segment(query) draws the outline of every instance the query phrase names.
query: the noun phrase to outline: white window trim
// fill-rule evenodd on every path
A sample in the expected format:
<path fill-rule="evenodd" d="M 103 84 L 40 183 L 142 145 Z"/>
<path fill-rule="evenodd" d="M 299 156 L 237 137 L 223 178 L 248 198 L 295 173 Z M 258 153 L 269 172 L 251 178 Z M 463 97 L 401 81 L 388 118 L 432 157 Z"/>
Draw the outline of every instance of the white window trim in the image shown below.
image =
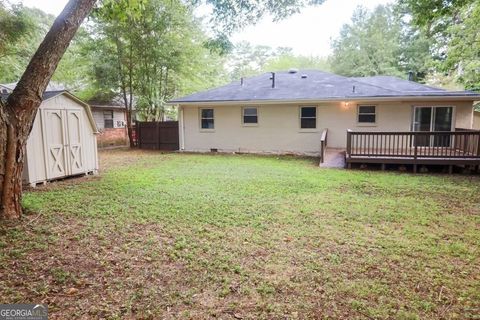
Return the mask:
<path fill-rule="evenodd" d="M 199 128 L 200 132 L 215 132 L 216 125 L 215 112 L 215 108 L 211 107 L 201 107 L 203 108 L 199 108 Z M 208 129 L 210 128 L 202 128 L 202 120 L 204 119 L 213 119 L 214 123 L 214 128 Z M 213 110 L 213 118 L 203 118 L 202 115 L 202 110 L 211 110 L 209 109 Z"/>
<path fill-rule="evenodd" d="M 318 132 L 318 107 L 317 105 L 300 105 L 298 109 L 298 120 L 299 132 Z M 305 107 L 315 108 L 316 112 L 315 121 L 315 128 L 302 128 L 301 124 L 302 116 L 302 108 L 306 108 Z M 307 118 L 314 118 L 312 117 L 304 117 Z"/>
<path fill-rule="evenodd" d="M 415 104 L 417 105 L 412 105 L 411 126 L 410 131 L 414 132 L 415 113 L 415 109 L 418 108 L 427 107 L 432 108 L 447 107 L 451 107 L 452 109 L 452 118 L 451 131 L 455 131 L 456 125 L 456 116 L 457 110 L 456 105 L 446 104 L 445 105 L 439 104 L 424 104 L 426 105 L 419 104 Z M 433 124 L 433 119 L 431 119 L 431 127 Z"/>
<path fill-rule="evenodd" d="M 111 129 L 115 128 L 115 114 L 114 110 L 103 110 L 103 125 L 104 129 Z M 112 126 L 110 127 L 108 127 L 104 124 L 106 124 L 106 120 L 108 120 L 112 122 Z M 107 112 L 109 114 L 107 118 L 105 115 L 106 115 Z"/>
<path fill-rule="evenodd" d="M 356 116 L 356 120 L 357 126 L 364 127 L 376 127 L 378 123 L 378 105 L 374 104 L 358 104 L 357 107 Z M 375 113 L 364 113 L 370 115 L 374 114 L 375 116 L 375 122 L 360 122 L 359 120 L 360 112 L 360 107 L 364 107 L 362 106 L 371 106 L 375 107 Z"/>
<path fill-rule="evenodd" d="M 259 108 L 256 106 L 245 106 L 241 108 L 241 122 L 243 126 L 248 127 L 255 127 L 259 125 Z M 256 109 L 257 122 L 255 123 L 245 123 L 244 120 L 245 115 L 244 114 L 244 110 L 249 108 L 254 109 Z"/>

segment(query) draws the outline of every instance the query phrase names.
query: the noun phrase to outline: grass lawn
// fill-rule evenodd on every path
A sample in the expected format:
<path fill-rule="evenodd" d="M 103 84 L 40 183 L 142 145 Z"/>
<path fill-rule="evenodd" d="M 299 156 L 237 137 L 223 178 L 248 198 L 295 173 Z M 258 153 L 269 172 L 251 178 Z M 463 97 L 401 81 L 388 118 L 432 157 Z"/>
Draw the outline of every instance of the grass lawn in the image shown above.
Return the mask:
<path fill-rule="evenodd" d="M 22 222 L 2 224 L 0 228 L 0 302 L 5 303 L 28 302 L 49 304 L 50 319 L 136 319 L 183 318 L 200 319 L 216 317 L 223 319 L 468 319 L 480 316 L 480 178 L 471 176 L 421 175 L 328 169 L 318 169 L 316 159 L 287 157 L 169 154 L 134 151 L 110 151 L 101 155 L 102 172 L 99 176 L 67 180 L 26 192 L 23 202 L 28 211 Z"/>

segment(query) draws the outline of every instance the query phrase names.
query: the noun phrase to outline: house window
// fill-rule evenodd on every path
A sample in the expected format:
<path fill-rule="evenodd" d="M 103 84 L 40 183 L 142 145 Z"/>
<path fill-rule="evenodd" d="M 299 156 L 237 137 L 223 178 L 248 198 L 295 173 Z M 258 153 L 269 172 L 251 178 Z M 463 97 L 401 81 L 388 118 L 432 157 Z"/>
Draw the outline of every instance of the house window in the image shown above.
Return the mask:
<path fill-rule="evenodd" d="M 358 106 L 358 123 L 376 123 L 376 106 L 370 105 L 361 105 L 363 106 Z"/>
<path fill-rule="evenodd" d="M 201 128 L 204 129 L 214 129 L 214 109 L 201 109 Z"/>
<path fill-rule="evenodd" d="M 246 124 L 257 124 L 258 122 L 258 117 L 257 108 L 255 107 L 246 107 L 244 108 L 243 109 L 243 123 Z"/>
<path fill-rule="evenodd" d="M 112 128 L 114 127 L 113 118 L 113 111 L 105 111 L 103 112 L 104 120 L 104 128 Z"/>
<path fill-rule="evenodd" d="M 301 107 L 300 110 L 300 120 L 301 128 L 304 129 L 312 129 L 316 128 L 316 107 Z"/>

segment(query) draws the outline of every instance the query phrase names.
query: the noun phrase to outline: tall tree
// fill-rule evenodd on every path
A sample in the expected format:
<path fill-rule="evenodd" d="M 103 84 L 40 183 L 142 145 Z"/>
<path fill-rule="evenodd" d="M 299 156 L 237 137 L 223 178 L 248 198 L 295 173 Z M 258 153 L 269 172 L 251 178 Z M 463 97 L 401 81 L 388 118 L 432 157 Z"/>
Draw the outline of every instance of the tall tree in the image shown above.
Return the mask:
<path fill-rule="evenodd" d="M 307 69 L 319 69 L 329 71 L 330 67 L 329 63 L 326 58 L 307 56 L 295 55 L 292 48 L 282 47 L 273 48 L 268 46 L 258 45 L 253 45 L 247 42 L 240 42 L 235 45 L 227 57 L 227 66 L 232 81 L 237 81 L 242 77 L 252 76 L 262 72 L 279 71 L 287 70 L 292 68 Z"/>
<path fill-rule="evenodd" d="M 296 55 L 292 52 L 284 52 L 273 58 L 268 60 L 262 68 L 264 72 L 277 71 L 287 70 L 291 68 L 306 69 L 318 69 L 324 71 L 330 71 L 331 67 L 329 62 L 327 58 L 311 56 Z"/>
<path fill-rule="evenodd" d="M 343 26 L 339 37 L 332 42 L 333 53 L 331 63 L 333 71 L 342 75 L 353 76 L 394 75 L 404 77 L 410 70 L 417 75 L 418 80 L 422 80 L 426 73 L 430 62 L 429 42 L 422 34 L 412 29 L 396 14 L 391 6 L 377 6 L 372 13 L 361 7 L 357 8 L 350 23 Z"/>
<path fill-rule="evenodd" d="M 277 56 L 282 49 L 275 49 L 268 46 L 260 45 L 253 45 L 247 42 L 240 42 L 233 46 L 233 49 L 228 56 L 227 66 L 230 72 L 231 81 L 236 81 L 242 77 L 251 76 L 256 74 L 262 71 L 267 61 Z"/>
<path fill-rule="evenodd" d="M 21 217 L 22 174 L 24 161 L 24 148 L 34 120 L 36 112 L 42 101 L 42 96 L 61 58 L 80 25 L 95 4 L 95 0 L 70 0 L 62 12 L 55 21 L 50 30 L 29 63 L 18 84 L 6 101 L 5 105 L 0 105 L 0 212 L 0 216 L 11 219 Z"/>
<path fill-rule="evenodd" d="M 205 37 L 189 6 L 185 5 L 183 1 L 159 0 L 143 0 L 141 8 L 127 15 L 127 19 L 119 19 L 119 15 L 131 9 L 129 1 L 123 0 L 104 7 L 96 12 L 94 31 L 96 38 L 94 45 L 96 48 L 94 74 L 97 91 L 93 94 L 98 98 L 110 99 L 117 94 L 121 96 L 128 119 L 131 119 L 134 103 L 137 116 L 144 120 L 156 121 L 164 119 L 167 101 L 177 94 L 191 93 L 189 86 L 193 85 L 197 89 L 203 89 L 220 75 L 212 71 L 219 68 L 218 55 L 209 51 L 204 45 Z M 127 126 L 132 146 L 132 134 L 131 121 L 127 120 Z M 202 81 L 195 81 L 200 77 Z M 134 22 L 135 28 L 131 27 Z M 203 86 L 198 87 L 203 82 Z"/>
<path fill-rule="evenodd" d="M 28 20 L 24 15 L 22 10 L 23 8 L 22 6 L 18 6 L 8 7 L 4 1 L 0 0 L 0 56 L 2 59 L 12 51 L 18 43 L 21 38 L 29 31 L 31 31 L 32 27 Z"/>
<path fill-rule="evenodd" d="M 59 62 L 80 25 L 95 4 L 96 0 L 70 0 L 49 31 L 31 60 L 16 87 L 5 104 L 0 106 L 0 216 L 7 218 L 17 218 L 21 216 L 22 175 L 24 158 L 24 147 L 33 123 L 36 112 L 41 103 L 43 94 Z M 240 23 L 254 23 L 268 12 L 273 13 L 277 19 L 297 11 L 303 6 L 321 3 L 325 0 L 292 0 L 288 1 L 252 0 L 243 1 L 235 0 L 207 0 L 208 3 L 213 4 L 217 21 L 223 21 L 223 25 L 230 31 L 238 27 Z M 141 8 L 144 0 L 129 0 L 128 5 L 134 8 Z M 252 18 L 245 21 L 237 19 L 245 14 Z M 129 19 L 126 13 L 118 15 L 119 19 Z M 104 0 L 104 5 L 117 1 L 111 0 Z M 231 22 L 227 22 L 223 18 L 229 18 Z M 201 1 L 194 0 L 195 4 Z"/>
<path fill-rule="evenodd" d="M 413 24 L 417 27 L 421 28 L 434 42 L 433 50 L 434 54 L 436 71 L 440 74 L 449 74 L 451 78 L 459 82 L 469 89 L 480 91 L 480 2 L 475 0 L 447 0 L 443 1 L 411 0 L 399 0 L 399 6 L 403 11 L 406 16 L 411 17 Z"/>

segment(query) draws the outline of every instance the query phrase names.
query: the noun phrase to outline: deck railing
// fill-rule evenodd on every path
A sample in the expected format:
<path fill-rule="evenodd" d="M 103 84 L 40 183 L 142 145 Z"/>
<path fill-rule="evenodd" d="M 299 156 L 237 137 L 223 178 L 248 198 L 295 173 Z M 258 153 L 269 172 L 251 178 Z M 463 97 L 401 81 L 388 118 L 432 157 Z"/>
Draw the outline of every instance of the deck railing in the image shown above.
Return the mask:
<path fill-rule="evenodd" d="M 327 147 L 328 129 L 324 129 L 322 132 L 321 136 L 320 145 L 320 163 L 323 163 L 325 159 L 325 155 Z"/>
<path fill-rule="evenodd" d="M 420 159 L 424 158 L 469 159 L 480 159 L 480 131 L 468 130 L 470 131 L 462 131 L 457 131 L 427 132 L 356 132 L 349 130 L 347 132 L 347 147 L 346 154 L 347 158 L 357 157 L 361 158 L 365 157 L 372 158 L 407 158 Z"/>

